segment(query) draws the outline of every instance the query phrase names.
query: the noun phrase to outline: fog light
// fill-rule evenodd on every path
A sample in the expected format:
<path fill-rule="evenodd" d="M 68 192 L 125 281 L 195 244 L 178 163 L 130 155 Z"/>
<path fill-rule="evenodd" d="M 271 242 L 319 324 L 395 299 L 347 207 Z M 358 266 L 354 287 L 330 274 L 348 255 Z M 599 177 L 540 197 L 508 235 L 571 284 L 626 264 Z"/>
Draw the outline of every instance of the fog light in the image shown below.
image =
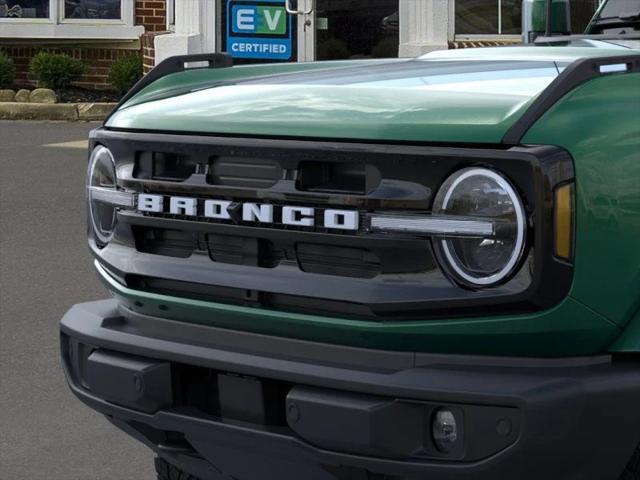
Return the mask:
<path fill-rule="evenodd" d="M 457 421 L 451 410 L 445 409 L 439 409 L 435 414 L 432 421 L 432 436 L 437 449 L 443 453 L 449 453 L 456 447 L 459 438 Z"/>

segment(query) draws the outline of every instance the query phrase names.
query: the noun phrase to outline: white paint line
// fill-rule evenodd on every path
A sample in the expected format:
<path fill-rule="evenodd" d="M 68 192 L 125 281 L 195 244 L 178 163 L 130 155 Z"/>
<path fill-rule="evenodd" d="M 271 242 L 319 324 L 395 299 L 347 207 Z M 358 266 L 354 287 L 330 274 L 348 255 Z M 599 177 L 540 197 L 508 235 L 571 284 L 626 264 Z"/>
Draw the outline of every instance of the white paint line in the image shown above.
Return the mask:
<path fill-rule="evenodd" d="M 84 149 L 84 150 L 88 149 L 88 140 L 77 140 L 79 141 L 74 141 L 58 143 L 55 143 L 43 145 L 44 147 L 63 148 Z"/>

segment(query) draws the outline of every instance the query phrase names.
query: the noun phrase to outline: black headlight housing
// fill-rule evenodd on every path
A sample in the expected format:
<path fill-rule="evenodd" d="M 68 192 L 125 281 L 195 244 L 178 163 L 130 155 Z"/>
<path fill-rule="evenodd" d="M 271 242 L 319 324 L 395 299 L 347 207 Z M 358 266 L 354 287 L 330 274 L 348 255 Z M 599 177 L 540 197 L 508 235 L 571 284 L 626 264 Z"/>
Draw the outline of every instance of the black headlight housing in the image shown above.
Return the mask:
<path fill-rule="evenodd" d="M 482 167 L 467 167 L 453 173 L 440 188 L 434 200 L 433 213 L 436 218 L 441 215 L 490 221 L 494 226 L 490 235 L 477 234 L 473 236 L 464 236 L 452 234 L 431 240 L 440 264 L 447 274 L 459 284 L 473 288 L 488 288 L 505 282 L 517 272 L 527 245 L 527 217 L 522 199 L 516 189 L 506 177 L 497 171 Z"/>
<path fill-rule="evenodd" d="M 103 247 L 107 245 L 113 237 L 117 221 L 117 211 L 124 207 L 133 208 L 134 197 L 131 192 L 126 192 L 119 188 L 115 160 L 110 150 L 102 145 L 97 145 L 91 151 L 87 174 L 87 193 L 88 215 L 90 230 L 98 246 Z"/>

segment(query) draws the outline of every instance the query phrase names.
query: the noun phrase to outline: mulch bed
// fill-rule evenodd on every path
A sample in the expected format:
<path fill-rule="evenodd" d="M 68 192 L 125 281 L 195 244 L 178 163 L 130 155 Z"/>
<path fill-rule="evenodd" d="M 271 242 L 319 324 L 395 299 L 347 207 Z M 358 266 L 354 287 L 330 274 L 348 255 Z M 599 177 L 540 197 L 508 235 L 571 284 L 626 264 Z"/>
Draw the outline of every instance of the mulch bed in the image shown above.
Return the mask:
<path fill-rule="evenodd" d="M 120 100 L 120 96 L 116 92 L 108 91 L 100 91 L 88 90 L 74 87 L 70 87 L 62 91 L 57 92 L 59 100 L 58 101 L 62 103 L 80 103 L 117 102 Z"/>
<path fill-rule="evenodd" d="M 69 87 L 63 91 L 57 91 L 58 101 L 60 103 L 117 103 L 121 97 L 115 91 L 101 91 L 91 90 L 75 87 Z M 16 91 L 21 88 L 25 88 L 32 91 L 35 87 L 31 85 L 27 86 L 18 86 L 13 87 Z"/>

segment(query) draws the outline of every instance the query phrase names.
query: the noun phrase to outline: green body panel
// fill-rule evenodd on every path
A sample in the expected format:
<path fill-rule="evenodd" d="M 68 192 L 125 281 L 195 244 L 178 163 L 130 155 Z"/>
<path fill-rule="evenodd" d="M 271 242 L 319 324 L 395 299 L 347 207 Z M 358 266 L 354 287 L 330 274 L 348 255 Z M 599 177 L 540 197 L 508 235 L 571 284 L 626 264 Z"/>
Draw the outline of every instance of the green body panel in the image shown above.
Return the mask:
<path fill-rule="evenodd" d="M 120 301 L 130 309 L 153 316 L 288 337 L 373 348 L 448 353 L 529 356 L 574 356 L 600 353 L 610 348 L 622 351 L 637 348 L 640 331 L 638 316 L 624 333 L 623 329 L 640 307 L 640 197 L 637 192 L 640 176 L 640 74 L 611 74 L 578 87 L 547 112 L 528 133 L 523 143 L 559 145 L 571 153 L 575 161 L 577 180 L 577 229 L 575 278 L 570 296 L 552 310 L 520 315 L 416 321 L 373 322 L 242 307 L 146 293 L 125 288 L 98 266 L 104 282 Z M 403 61 L 339 62 L 277 66 L 256 66 L 214 70 L 198 70 L 171 75 L 147 87 L 113 115 L 106 126 L 125 129 L 221 134 L 282 136 L 312 138 L 472 143 L 496 144 L 558 72 L 548 74 L 534 86 L 524 85 L 523 72 L 517 69 L 490 85 L 479 64 L 487 61 L 549 62 L 558 69 L 584 56 L 623 55 L 635 52 L 627 49 L 550 47 L 517 47 L 513 48 L 433 52 L 425 60 Z M 438 89 L 386 84 L 385 71 L 406 63 L 419 69 L 425 61 L 426 67 L 445 69 L 466 65 L 476 73 L 440 83 Z M 370 82 L 331 84 L 326 79 L 362 74 L 363 68 L 371 74 Z"/>
<path fill-rule="evenodd" d="M 610 346 L 609 351 L 613 353 L 640 353 L 640 309 L 628 324 L 621 336 Z"/>
<path fill-rule="evenodd" d="M 577 223 L 574 283 L 570 295 L 622 327 L 640 307 L 640 73 L 605 76 L 591 81 L 574 90 L 548 111 L 525 136 L 524 143 L 557 145 L 569 151 L 574 159 L 577 183 L 576 201 Z"/>
<path fill-rule="evenodd" d="M 556 32 L 569 33 L 570 29 L 567 23 L 569 11 L 569 0 L 552 0 L 552 32 Z M 535 32 L 540 32 L 544 33 L 546 29 L 546 24 L 547 0 L 535 0 L 532 6 L 532 30 Z"/>
<path fill-rule="evenodd" d="M 319 316 L 252 308 L 169 296 L 132 290 L 120 284 L 96 264 L 102 279 L 118 300 L 132 310 L 144 314 L 181 321 L 255 332 L 265 334 L 378 349 L 442 353 L 553 357 L 587 355 L 600 352 L 621 333 L 616 326 L 580 303 L 569 298 L 552 310 L 528 315 L 485 317 L 466 319 L 378 322 Z"/>
<path fill-rule="evenodd" d="M 530 103 L 558 74 L 557 63 L 569 62 L 586 55 L 616 55 L 629 52 L 621 49 L 538 47 L 519 47 L 511 49 L 488 49 L 484 52 L 457 53 L 453 51 L 432 54 L 416 60 L 314 63 L 303 67 L 256 67 L 193 71 L 172 75 L 147 87 L 112 116 L 105 126 L 125 129 L 198 133 L 392 141 L 431 142 L 500 143 L 505 133 L 526 110 Z M 312 75 L 304 72 L 315 69 Z"/>
<path fill-rule="evenodd" d="M 401 60 L 371 60 L 320 62 L 308 62 L 277 64 L 244 65 L 231 68 L 222 68 L 216 69 L 198 68 L 168 75 L 159 79 L 146 87 L 125 103 L 121 108 L 126 108 L 130 106 L 169 96 L 173 96 L 218 85 L 240 81 L 249 78 L 262 77 L 335 68 L 345 68 L 354 64 L 373 65 L 402 61 Z"/>

